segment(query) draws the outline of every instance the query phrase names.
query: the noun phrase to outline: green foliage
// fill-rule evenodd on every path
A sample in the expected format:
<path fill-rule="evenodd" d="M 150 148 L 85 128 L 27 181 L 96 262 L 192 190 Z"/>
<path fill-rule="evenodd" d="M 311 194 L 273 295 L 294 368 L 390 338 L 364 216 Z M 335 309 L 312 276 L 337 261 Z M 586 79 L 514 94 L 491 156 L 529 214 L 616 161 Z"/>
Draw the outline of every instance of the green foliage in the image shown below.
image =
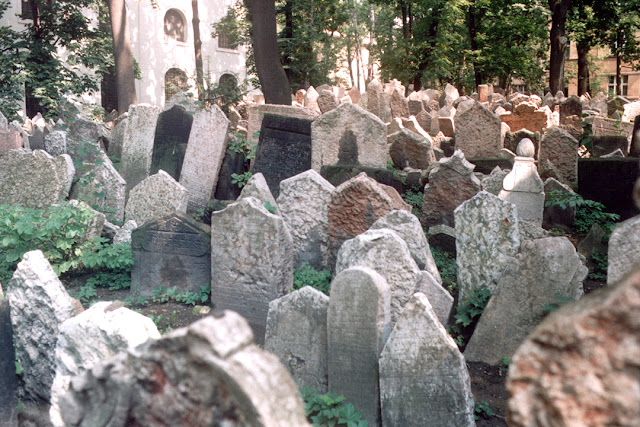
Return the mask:
<path fill-rule="evenodd" d="M 126 289 L 130 287 L 131 280 L 130 273 L 132 267 L 134 263 L 133 255 L 130 243 L 125 243 L 118 245 L 109 245 L 107 239 L 101 238 L 97 238 L 92 240 L 82 253 L 81 261 L 84 267 L 96 272 L 87 281 L 87 285 L 107 287 L 112 290 Z"/>
<path fill-rule="evenodd" d="M 245 172 L 241 174 L 231 173 L 232 181 L 231 179 L 232 184 L 236 184 L 240 188 L 244 187 L 248 181 L 252 176 L 252 172 Z"/>
<path fill-rule="evenodd" d="M 195 305 L 198 303 L 206 303 L 209 299 L 211 290 L 210 285 L 203 285 L 199 292 L 186 291 L 180 292 L 177 286 L 167 289 L 160 287 L 155 288 L 152 292 L 151 300 L 155 303 L 166 303 L 171 301 L 191 305 Z"/>
<path fill-rule="evenodd" d="M 232 132 L 229 138 L 227 148 L 233 152 L 243 154 L 247 160 L 254 158 L 257 150 L 257 143 L 254 141 L 248 141 L 244 134 L 237 132 Z"/>
<path fill-rule="evenodd" d="M 211 80 L 210 75 L 206 74 L 204 79 L 205 87 L 199 90 L 199 103 L 204 106 L 214 105 L 218 105 L 225 114 L 228 115 L 231 107 L 237 105 L 249 91 L 249 88 L 247 80 L 238 85 L 237 79 L 233 78 L 223 79 L 216 83 Z"/>
<path fill-rule="evenodd" d="M 420 218 L 422 213 L 423 195 L 419 188 L 413 187 L 412 189 L 406 190 L 402 196 L 403 200 L 407 203 L 412 206 L 412 212 L 416 217 Z"/>
<path fill-rule="evenodd" d="M 593 153 L 593 127 L 592 123 L 586 120 L 589 115 L 585 113 L 581 116 L 585 119 L 579 124 L 583 130 L 581 138 L 581 143 L 587 150 L 587 152 Z"/>
<path fill-rule="evenodd" d="M 556 310 L 563 305 L 570 302 L 574 301 L 572 298 L 564 296 L 559 295 L 555 295 L 553 298 L 553 302 L 550 303 L 543 306 L 542 309 L 543 313 L 547 314 L 552 312 Z"/>
<path fill-rule="evenodd" d="M 134 307 L 140 307 L 145 306 L 149 304 L 149 300 L 147 296 L 141 295 L 131 295 L 126 298 L 123 300 L 125 306 L 129 308 Z"/>
<path fill-rule="evenodd" d="M 328 295 L 329 294 L 331 279 L 331 272 L 326 270 L 319 271 L 310 266 L 308 262 L 304 262 L 299 269 L 294 270 L 294 281 L 293 290 L 298 290 L 305 286 L 310 286 Z"/>
<path fill-rule="evenodd" d="M 78 300 L 84 305 L 88 304 L 91 300 L 97 297 L 97 292 L 93 284 L 86 284 L 77 291 L 70 291 L 70 295 Z"/>
<path fill-rule="evenodd" d="M 163 335 L 169 332 L 173 331 L 173 325 L 175 322 L 177 313 L 174 309 L 171 314 L 169 318 L 165 318 L 165 317 L 161 315 L 147 314 L 147 316 L 153 321 L 161 335 Z"/>
<path fill-rule="evenodd" d="M 442 279 L 442 283 L 443 287 L 453 294 L 458 292 L 457 275 L 457 264 L 455 258 L 445 251 L 436 247 L 431 247 L 431 252 Z"/>
<path fill-rule="evenodd" d="M 587 278 L 594 280 L 607 281 L 608 257 L 606 252 L 602 252 L 598 250 L 594 250 L 590 258 L 591 263 L 590 264 L 594 266 L 589 273 Z"/>
<path fill-rule="evenodd" d="M 480 402 L 476 402 L 474 410 L 474 417 L 477 421 L 481 418 L 486 419 L 490 419 L 494 414 L 493 410 L 491 409 L 486 401 L 478 401 Z"/>
<path fill-rule="evenodd" d="M 18 112 L 21 108 L 21 103 L 23 87 L 24 77 L 21 73 L 24 54 L 21 50 L 22 44 L 19 33 L 8 26 L 0 26 L 0 51 L 3 53 L 0 56 L 0 112 L 10 121 L 15 120 L 19 120 Z M 9 5 L 9 2 L 5 0 L 0 2 L 0 18 L 1 20 Z"/>
<path fill-rule="evenodd" d="M 264 203 L 264 206 L 267 211 L 273 214 L 274 214 L 277 212 L 277 208 L 270 203 L 268 201 Z"/>
<path fill-rule="evenodd" d="M 620 215 L 604 212 L 605 206 L 601 203 L 594 201 L 585 199 L 577 193 L 566 193 L 558 191 L 552 191 L 546 195 L 546 199 L 545 206 L 557 206 L 562 209 L 575 208 L 576 212 L 574 223 L 574 228 L 579 234 L 583 235 L 587 234 L 593 224 L 598 223 L 606 233 L 608 238 L 620 217 Z"/>
<path fill-rule="evenodd" d="M 318 427 L 333 426 L 360 427 L 365 427 L 369 424 L 362 418 L 362 413 L 356 411 L 351 403 L 347 403 L 345 397 L 330 393 L 320 395 L 317 391 L 305 386 L 299 389 L 304 402 L 306 415 L 308 419 L 313 425 Z"/>
<path fill-rule="evenodd" d="M 507 356 L 503 356 L 499 365 L 500 366 L 498 366 L 501 372 L 501 373 L 506 374 L 508 371 L 510 364 L 510 358 Z"/>
<path fill-rule="evenodd" d="M 491 291 L 486 288 L 475 288 L 470 291 L 469 294 L 463 303 L 458 306 L 456 314 L 455 313 L 456 324 L 460 324 L 464 327 L 468 327 L 479 318 L 487 304 L 491 296 Z"/>

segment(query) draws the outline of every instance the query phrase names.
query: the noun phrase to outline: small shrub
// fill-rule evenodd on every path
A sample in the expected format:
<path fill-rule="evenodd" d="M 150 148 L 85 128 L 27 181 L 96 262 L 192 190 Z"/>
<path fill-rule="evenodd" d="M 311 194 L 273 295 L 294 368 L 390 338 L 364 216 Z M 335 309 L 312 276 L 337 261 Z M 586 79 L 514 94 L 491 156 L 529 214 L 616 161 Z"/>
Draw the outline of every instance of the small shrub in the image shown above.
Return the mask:
<path fill-rule="evenodd" d="M 547 194 L 547 200 L 544 206 L 557 206 L 562 209 L 575 208 L 576 212 L 573 228 L 580 234 L 583 235 L 587 234 L 593 224 L 598 223 L 606 233 L 605 240 L 609 236 L 616 224 L 620 219 L 620 215 L 604 212 L 605 206 L 601 203 L 594 201 L 585 199 L 577 193 L 565 193 L 558 191 L 553 191 Z"/>
<path fill-rule="evenodd" d="M 412 212 L 416 217 L 421 218 L 422 210 L 423 198 L 423 194 L 419 188 L 413 187 L 412 189 L 406 190 L 402 196 L 403 200 L 411 206 L 412 206 Z"/>
<path fill-rule="evenodd" d="M 352 404 L 346 402 L 346 398 L 332 393 L 321 395 L 315 390 L 305 386 L 300 391 L 304 401 L 306 417 L 313 425 L 318 427 L 333 426 L 360 427 L 367 427 L 367 421 L 362 419 L 362 413 L 356 411 Z"/>
<path fill-rule="evenodd" d="M 601 252 L 598 250 L 594 250 L 594 251 L 590 258 L 591 263 L 590 263 L 593 267 L 589 273 L 588 276 L 589 279 L 594 280 L 606 281 L 607 279 L 608 258 L 607 253 Z"/>
<path fill-rule="evenodd" d="M 462 304 L 458 305 L 455 316 L 455 324 L 449 326 L 448 331 L 458 346 L 462 349 L 466 346 L 466 342 L 471 336 L 479 318 L 487 304 L 491 296 L 490 290 L 486 288 L 477 288 L 472 290 Z"/>
<path fill-rule="evenodd" d="M 499 365 L 498 366 L 502 374 L 506 374 L 508 371 L 510 364 L 510 358 L 507 356 L 503 356 L 503 357 Z"/>
<path fill-rule="evenodd" d="M 167 289 L 160 287 L 155 288 L 152 292 L 151 300 L 155 303 L 166 303 L 172 301 L 177 303 L 181 303 L 189 305 L 195 305 L 198 303 L 204 303 L 209 300 L 211 288 L 210 289 L 210 284 L 202 286 L 199 292 L 186 291 L 180 292 L 177 286 L 172 287 Z"/>
<path fill-rule="evenodd" d="M 455 258 L 445 251 L 432 246 L 431 251 L 435 262 L 442 279 L 442 284 L 451 294 L 458 293 L 457 274 L 457 264 Z"/>
<path fill-rule="evenodd" d="M 328 295 L 329 294 L 331 279 L 331 272 L 326 270 L 319 271 L 315 269 L 306 262 L 304 262 L 299 269 L 294 271 L 294 281 L 293 290 L 298 290 L 305 286 L 310 286 Z"/>
<path fill-rule="evenodd" d="M 491 418 L 494 414 L 494 413 L 486 401 L 479 401 L 481 402 L 476 402 L 474 410 L 474 419 L 479 420 L 480 418 L 487 419 Z"/>
<path fill-rule="evenodd" d="M 248 181 L 252 176 L 252 172 L 245 172 L 241 174 L 231 173 L 232 181 L 231 179 L 232 184 L 235 184 L 240 188 L 244 187 Z"/>

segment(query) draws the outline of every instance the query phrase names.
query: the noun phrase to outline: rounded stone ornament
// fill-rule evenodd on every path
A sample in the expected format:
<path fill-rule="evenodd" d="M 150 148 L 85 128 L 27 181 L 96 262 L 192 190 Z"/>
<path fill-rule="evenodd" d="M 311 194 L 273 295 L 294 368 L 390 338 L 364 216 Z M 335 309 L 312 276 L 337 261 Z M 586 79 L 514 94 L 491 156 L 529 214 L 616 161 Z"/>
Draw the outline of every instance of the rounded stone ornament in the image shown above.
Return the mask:
<path fill-rule="evenodd" d="M 516 149 L 517 156 L 524 157 L 534 157 L 535 153 L 535 148 L 533 142 L 528 138 L 523 138 L 519 143 Z"/>

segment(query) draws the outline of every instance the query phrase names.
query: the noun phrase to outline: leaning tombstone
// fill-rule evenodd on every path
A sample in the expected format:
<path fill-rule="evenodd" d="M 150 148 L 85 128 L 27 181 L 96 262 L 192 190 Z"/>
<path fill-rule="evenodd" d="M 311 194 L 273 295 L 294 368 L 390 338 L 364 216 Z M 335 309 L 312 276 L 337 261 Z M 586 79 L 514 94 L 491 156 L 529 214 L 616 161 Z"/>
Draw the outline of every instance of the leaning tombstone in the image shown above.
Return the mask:
<path fill-rule="evenodd" d="M 164 170 L 176 180 L 179 180 L 193 122 L 193 115 L 186 111 L 184 107 L 179 105 L 174 105 L 170 109 L 166 110 L 159 114 L 154 138 L 154 142 L 150 174 L 155 174 L 160 170 Z"/>
<path fill-rule="evenodd" d="M 265 204 L 267 207 L 267 203 L 277 210 L 277 204 L 262 173 L 255 173 L 251 177 L 243 187 L 241 192 L 237 200 L 240 200 L 249 197 L 255 198 Z"/>
<path fill-rule="evenodd" d="M 13 333 L 10 312 L 10 305 L 7 299 L 2 295 L 2 291 L 0 286 L 0 397 L 0 419 L 5 427 L 18 427 L 18 379 L 16 371 Z"/>
<path fill-rule="evenodd" d="M 372 426 L 380 425 L 379 380 L 378 360 L 390 331 L 390 294 L 388 285 L 383 277 L 371 269 L 364 267 L 352 267 L 337 275 L 332 282 L 327 320 L 328 324 L 328 369 L 329 389 L 334 393 L 345 396 Z"/>
<path fill-rule="evenodd" d="M 638 262 L 640 254 L 640 216 L 635 216 L 616 225 L 609 239 L 608 250 L 607 285 L 611 286 L 619 281 L 626 275 L 633 270 Z"/>
<path fill-rule="evenodd" d="M 122 146 L 120 173 L 127 183 L 127 192 L 143 180 L 149 176 L 152 160 L 152 155 L 156 125 L 157 119 L 160 113 L 160 108 L 146 104 L 130 105 Z"/>
<path fill-rule="evenodd" d="M 558 170 L 566 184 L 571 184 L 577 181 L 578 155 L 578 141 L 566 131 L 558 127 L 552 127 L 545 132 L 541 141 L 539 152 L 539 164 L 543 165 L 546 161 L 550 161 Z"/>
<path fill-rule="evenodd" d="M 392 331 L 380 356 L 380 394 L 382 418 L 382 424 L 390 426 L 475 426 L 474 413 L 474 400 L 471 389 L 471 384 L 465 361 L 456 344 L 436 316 L 426 296 L 421 293 L 415 293 L 406 305 L 398 321 Z"/>
<path fill-rule="evenodd" d="M 125 221 L 133 220 L 141 226 L 146 222 L 166 217 L 172 215 L 176 212 L 182 213 L 186 213 L 187 207 L 188 193 L 186 189 L 165 172 L 161 170 L 158 173 L 147 178 L 141 182 L 134 188 L 130 192 L 125 211 Z"/>
<path fill-rule="evenodd" d="M 431 139 L 429 135 L 423 136 L 411 131 L 407 129 L 399 129 L 401 130 L 388 136 L 388 142 L 390 143 L 389 150 L 389 154 L 395 166 L 400 169 L 407 167 L 418 169 L 426 169 L 436 161 Z"/>
<path fill-rule="evenodd" d="M 478 102 L 474 102 L 473 106 L 462 112 L 455 115 L 455 148 L 462 151 L 467 158 L 494 158 L 499 157 L 500 151 L 503 148 L 500 136 L 501 128 L 501 122 L 499 118 L 484 106 Z"/>
<path fill-rule="evenodd" d="M 428 271 L 421 271 L 415 290 L 415 292 L 420 292 L 426 295 L 430 303 L 432 308 L 438 319 L 443 325 L 447 325 L 453 305 L 454 299 L 448 291 L 442 287 L 442 284 L 435 279 Z"/>

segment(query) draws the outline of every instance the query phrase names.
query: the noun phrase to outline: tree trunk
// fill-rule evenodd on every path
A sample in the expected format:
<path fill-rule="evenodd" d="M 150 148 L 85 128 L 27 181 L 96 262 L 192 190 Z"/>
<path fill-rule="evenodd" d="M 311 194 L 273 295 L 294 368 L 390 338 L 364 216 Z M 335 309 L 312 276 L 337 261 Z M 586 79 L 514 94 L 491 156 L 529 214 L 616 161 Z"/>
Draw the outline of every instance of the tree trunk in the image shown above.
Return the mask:
<path fill-rule="evenodd" d="M 253 30 L 252 35 L 255 62 L 261 87 L 265 98 L 265 102 L 269 104 L 276 104 L 291 105 L 291 87 L 281 62 L 277 41 L 275 6 L 274 0 L 247 0 L 247 5 L 250 11 Z"/>
<path fill-rule="evenodd" d="M 193 16 L 192 21 L 194 36 L 194 49 L 195 55 L 196 77 L 196 84 L 199 98 L 202 99 L 204 88 L 204 77 L 202 53 L 202 44 L 199 25 L 200 23 L 198 5 L 198 0 L 192 0 L 192 8 Z"/>
<path fill-rule="evenodd" d="M 621 30 L 620 32 L 620 28 L 617 33 L 616 46 L 616 77 L 615 75 L 616 83 L 616 95 L 622 96 L 622 78 L 621 69 L 622 67 L 621 52 L 623 40 Z"/>
<path fill-rule="evenodd" d="M 589 73 L 588 54 L 590 47 L 590 43 L 586 40 L 582 40 L 577 44 L 578 62 L 578 96 L 582 95 L 589 92 Z"/>
<path fill-rule="evenodd" d="M 471 48 L 475 52 L 478 50 L 477 33 L 477 18 L 476 14 L 473 10 L 473 5 L 471 5 L 468 12 L 467 17 L 467 23 Z M 475 80 L 476 90 L 479 85 L 483 84 L 483 77 L 480 68 L 474 59 L 473 65 L 474 73 Z M 473 56 L 475 59 L 475 54 Z"/>
<path fill-rule="evenodd" d="M 565 51 L 568 45 L 568 40 L 565 31 L 566 16 L 571 4 L 571 0 L 549 0 L 549 4 L 552 14 L 552 22 L 550 32 L 550 40 L 551 50 L 550 57 L 549 84 L 552 95 L 556 93 L 564 90 L 564 63 Z"/>
<path fill-rule="evenodd" d="M 133 63 L 133 58 L 127 23 L 126 8 L 124 0 L 105 0 L 108 7 L 111 24 L 116 80 L 118 103 L 118 113 L 122 114 L 128 111 L 130 104 L 137 104 Z"/>

